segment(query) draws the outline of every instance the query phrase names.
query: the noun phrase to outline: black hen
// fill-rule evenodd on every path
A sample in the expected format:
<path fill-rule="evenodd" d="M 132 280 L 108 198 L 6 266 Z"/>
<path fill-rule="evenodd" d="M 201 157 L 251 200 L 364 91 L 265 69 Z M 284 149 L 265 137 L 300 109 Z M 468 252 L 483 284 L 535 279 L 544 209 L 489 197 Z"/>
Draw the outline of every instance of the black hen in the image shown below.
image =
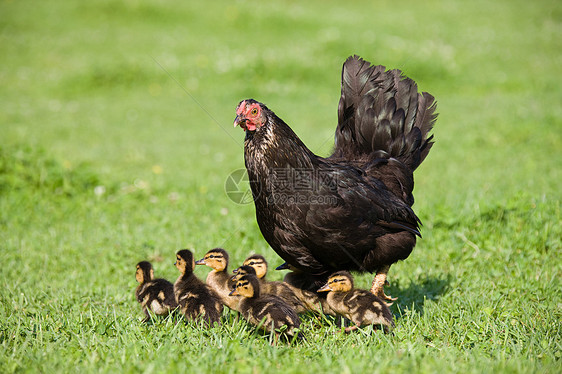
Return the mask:
<path fill-rule="evenodd" d="M 433 143 L 429 134 L 436 118 L 434 97 L 427 93 L 418 94 L 416 83 L 397 70 L 385 71 L 385 66 L 373 66 L 357 56 L 351 56 L 343 65 L 341 93 L 333 154 L 327 158 L 320 157 L 311 152 L 285 122 L 263 104 L 251 99 L 245 100 L 238 105 L 235 123 L 245 130 L 245 162 L 255 203 L 257 220 L 263 236 L 273 249 L 289 264 L 301 271 L 325 280 L 329 274 L 338 270 L 377 271 L 371 291 L 383 299 L 392 300 L 384 294 L 383 288 L 390 265 L 409 256 L 419 235 L 420 221 L 411 208 L 413 201 L 413 172 L 427 155 Z"/>

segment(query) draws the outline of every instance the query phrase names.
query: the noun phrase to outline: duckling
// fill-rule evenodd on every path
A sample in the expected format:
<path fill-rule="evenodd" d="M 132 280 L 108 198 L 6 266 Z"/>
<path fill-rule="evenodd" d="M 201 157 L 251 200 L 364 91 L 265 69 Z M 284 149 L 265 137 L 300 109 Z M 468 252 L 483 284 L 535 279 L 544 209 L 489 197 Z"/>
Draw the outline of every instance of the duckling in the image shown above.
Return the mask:
<path fill-rule="evenodd" d="M 234 296 L 238 295 L 242 296 L 239 305 L 239 309 L 241 313 L 248 322 L 268 332 L 274 332 L 278 341 L 280 334 L 290 337 L 302 338 L 303 336 L 301 332 L 297 330 L 300 326 L 300 320 L 294 309 L 292 308 L 280 298 L 273 295 L 269 295 L 261 293 L 260 283 L 257 277 L 253 274 L 247 274 L 239 277 L 234 290 L 229 294 Z M 278 330 L 283 328 L 286 329 L 281 332 Z"/>
<path fill-rule="evenodd" d="M 220 318 L 223 310 L 223 306 L 218 295 L 212 289 L 197 278 L 193 272 L 195 267 L 195 263 L 193 255 L 190 250 L 184 249 L 177 252 L 175 265 L 181 274 L 174 285 L 174 293 L 178 304 L 181 311 L 187 319 L 193 320 L 201 316 L 205 320 L 207 324 L 212 326 L 215 322 L 220 324 Z"/>
<path fill-rule="evenodd" d="M 349 272 L 345 271 L 340 271 L 332 274 L 328 279 L 328 282 L 317 291 L 320 292 L 328 292 L 327 301 L 331 308 L 340 315 L 352 321 L 355 325 L 345 329 L 346 333 L 356 330 L 360 327 L 375 324 L 382 324 L 387 333 L 390 327 L 394 327 L 394 323 L 392 319 L 392 315 L 386 303 L 370 292 L 365 290 L 354 288 L 353 278 Z"/>
<path fill-rule="evenodd" d="M 254 254 L 246 258 L 243 263 L 243 266 L 250 266 L 254 268 L 256 273 L 257 278 L 260 280 L 260 283 L 266 281 L 265 277 L 267 274 L 268 268 L 268 264 L 264 256 L 258 254 Z"/>
<path fill-rule="evenodd" d="M 322 312 L 326 314 L 336 314 L 331 312 L 328 304 L 315 293 L 295 287 L 285 282 L 272 281 L 270 282 L 265 279 L 268 269 L 268 264 L 264 257 L 260 255 L 252 255 L 245 260 L 242 267 L 240 268 L 243 273 L 248 271 L 241 268 L 249 266 L 253 268 L 258 279 L 263 293 L 274 295 L 279 297 L 292 307 L 299 314 L 309 311 L 318 312 Z"/>
<path fill-rule="evenodd" d="M 246 259 L 241 267 L 233 271 L 235 274 L 232 279 L 234 280 L 239 279 L 242 275 L 251 274 L 256 275 L 262 292 L 264 294 L 273 295 L 279 297 L 295 310 L 298 314 L 307 311 L 306 305 L 303 304 L 288 285 L 282 282 L 278 282 L 274 281 L 270 282 L 265 279 L 267 272 L 267 262 L 263 256 L 259 255 L 252 255 Z"/>
<path fill-rule="evenodd" d="M 207 275 L 206 284 L 218 294 L 223 304 L 233 310 L 238 310 L 238 305 L 240 300 L 240 296 L 229 296 L 230 292 L 234 289 L 235 283 L 231 278 L 227 269 L 229 261 L 229 255 L 223 248 L 216 248 L 209 251 L 205 254 L 204 258 L 195 262 L 196 265 L 206 265 L 214 269 Z"/>
<path fill-rule="evenodd" d="M 255 270 L 252 266 L 247 265 L 243 265 L 238 268 L 234 269 L 233 272 L 234 275 L 232 275 L 231 280 L 234 284 L 235 285 L 241 277 L 248 274 L 255 275 L 256 275 L 256 271 Z M 258 277 L 258 281 L 260 281 L 260 285 L 262 283 Z M 262 291 L 263 293 L 263 288 Z"/>
<path fill-rule="evenodd" d="M 164 316 L 177 308 L 177 303 L 175 299 L 173 284 L 166 280 L 159 278 L 155 279 L 153 268 L 150 262 L 146 261 L 141 261 L 136 266 L 136 273 L 135 278 L 139 284 L 136 289 L 135 294 L 138 302 L 142 304 L 142 309 L 146 317 L 142 322 L 148 322 L 151 318 L 149 311 L 157 315 Z"/>

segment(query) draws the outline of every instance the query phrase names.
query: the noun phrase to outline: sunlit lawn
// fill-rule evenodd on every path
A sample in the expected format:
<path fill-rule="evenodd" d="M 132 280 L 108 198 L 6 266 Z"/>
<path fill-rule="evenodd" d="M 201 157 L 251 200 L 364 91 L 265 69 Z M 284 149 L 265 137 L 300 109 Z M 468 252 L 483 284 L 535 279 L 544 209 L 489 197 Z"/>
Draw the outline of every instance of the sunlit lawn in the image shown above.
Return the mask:
<path fill-rule="evenodd" d="M 561 176 L 562 162 L 562 7 L 555 1 L 437 2 L 284 2 L 215 1 L 198 2 L 132 1 L 2 1 L 0 14 L 0 372 L 178 372 L 182 371 L 247 372 L 560 372 L 562 348 Z M 325 156 L 333 145 L 341 65 L 354 52 L 371 62 L 401 69 L 437 98 L 439 117 L 434 130 L 436 145 L 416 173 L 415 210 L 423 221 L 422 238 L 410 258 L 391 267 L 389 293 L 399 298 L 392 309 L 397 327 L 392 335 L 368 329 L 349 335 L 341 334 L 331 318 L 302 317 L 306 341 L 294 346 L 269 347 L 269 338 L 227 312 L 221 327 L 211 329 L 165 320 L 146 326 L 134 295 L 136 262 L 147 259 L 153 262 L 157 276 L 175 280 L 174 253 L 181 248 L 192 248 L 198 257 L 217 245 L 228 250 L 235 265 L 253 252 L 263 253 L 273 266 L 282 262 L 264 241 L 255 222 L 253 204 L 235 204 L 223 191 L 228 174 L 243 167 L 243 131 L 232 127 L 235 105 L 248 96 L 263 101 L 291 126 L 312 150 Z M 356 277 L 358 286 L 368 288 L 369 274 Z M 198 267 L 195 273 L 204 279 L 208 270 Z M 270 279 L 281 280 L 283 273 L 271 272 Z"/>

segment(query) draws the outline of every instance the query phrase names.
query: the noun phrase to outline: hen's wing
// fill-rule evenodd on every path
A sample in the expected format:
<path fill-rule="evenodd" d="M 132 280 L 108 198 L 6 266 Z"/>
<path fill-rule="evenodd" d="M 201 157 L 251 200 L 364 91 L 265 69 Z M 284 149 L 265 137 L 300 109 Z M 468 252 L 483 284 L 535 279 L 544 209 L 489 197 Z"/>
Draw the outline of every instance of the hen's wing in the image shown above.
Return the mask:
<path fill-rule="evenodd" d="M 316 177 L 322 177 L 322 182 L 316 183 L 313 191 L 299 192 L 305 198 L 298 199 L 304 203 L 283 207 L 277 214 L 291 219 L 279 220 L 274 231 L 274 243 L 284 243 L 278 252 L 286 261 L 303 270 L 316 274 L 341 268 L 361 270 L 364 257 L 372 249 L 376 238 L 391 232 L 407 230 L 418 236 L 419 220 L 409 206 L 389 191 L 380 180 L 367 176 L 352 166 L 326 162 L 324 166 L 318 170 Z"/>

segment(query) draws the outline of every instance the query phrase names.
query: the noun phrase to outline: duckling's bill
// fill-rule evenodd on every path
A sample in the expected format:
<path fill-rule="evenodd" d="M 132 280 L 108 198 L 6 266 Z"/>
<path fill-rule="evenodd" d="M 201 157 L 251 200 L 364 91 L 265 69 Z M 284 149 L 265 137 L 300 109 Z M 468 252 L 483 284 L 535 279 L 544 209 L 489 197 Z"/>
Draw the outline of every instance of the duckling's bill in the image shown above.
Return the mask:
<path fill-rule="evenodd" d="M 332 289 L 329 285 L 328 283 L 326 284 L 316 291 L 319 292 L 323 292 L 332 291 Z"/>

